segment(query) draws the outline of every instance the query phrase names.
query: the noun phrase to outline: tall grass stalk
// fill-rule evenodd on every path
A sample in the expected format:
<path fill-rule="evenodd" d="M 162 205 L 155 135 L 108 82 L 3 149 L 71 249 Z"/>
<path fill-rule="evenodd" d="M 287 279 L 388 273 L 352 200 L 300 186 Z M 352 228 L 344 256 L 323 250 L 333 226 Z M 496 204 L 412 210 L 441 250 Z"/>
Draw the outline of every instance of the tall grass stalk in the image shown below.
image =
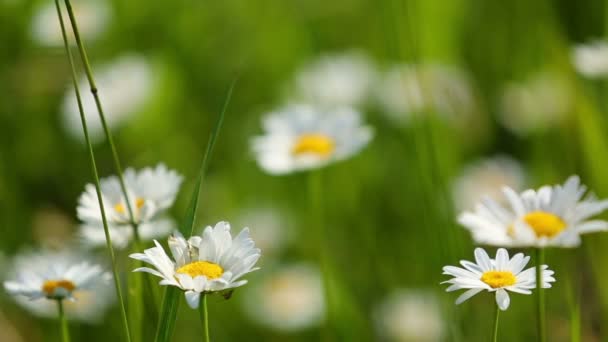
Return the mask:
<path fill-rule="evenodd" d="M 216 142 L 223 124 L 224 117 L 231 99 L 234 88 L 238 79 L 235 79 L 229 87 L 226 98 L 219 116 L 209 138 L 206 150 L 191 198 L 185 215 L 180 224 L 179 230 L 185 235 L 189 233 L 193 234 L 201 186 Z M 166 342 L 170 341 L 174 330 L 178 312 L 180 291 L 174 287 L 166 287 L 165 294 L 161 306 L 161 311 L 159 317 L 159 322 L 155 338 L 155 342 Z"/>
<path fill-rule="evenodd" d="M 88 149 L 88 153 L 99 205 L 101 214 L 108 252 L 110 256 L 112 270 L 116 293 L 120 304 L 121 314 L 125 337 L 126 341 L 131 342 L 131 337 L 126 312 L 124 300 L 121 288 L 119 275 L 117 269 L 117 265 L 106 216 L 104 204 L 102 198 L 100 182 L 92 146 L 90 139 L 82 101 L 78 85 L 75 67 L 73 57 L 70 49 L 63 18 L 60 7 L 59 0 L 55 0 L 56 9 L 60 25 L 65 48 L 71 70 L 73 84 L 82 125 L 86 144 Z"/>
<path fill-rule="evenodd" d="M 130 197 L 125 182 L 122 168 L 115 144 L 107 123 L 102 104 L 99 95 L 99 91 L 95 82 L 93 74 L 84 45 L 81 39 L 77 23 L 70 0 L 65 0 L 65 4 L 67 9 L 74 35 L 80 54 L 81 59 L 90 88 L 95 103 L 105 136 L 111 150 L 115 171 L 117 175 L 129 216 L 129 221 L 133 231 L 134 244 L 138 251 L 141 251 L 142 244 L 138 229 L 138 224 L 135 219 Z M 130 281 L 129 296 L 129 308 L 131 319 L 131 323 L 135 324 L 139 327 L 133 336 L 136 341 L 141 341 L 141 325 L 143 321 L 144 300 L 143 281 L 148 282 L 148 288 L 152 288 L 150 277 L 143 274 L 132 274 L 131 278 L 137 278 Z M 136 267 L 141 267 L 141 262 L 137 261 L 135 263 Z M 153 293 L 149 294 L 154 297 Z"/>

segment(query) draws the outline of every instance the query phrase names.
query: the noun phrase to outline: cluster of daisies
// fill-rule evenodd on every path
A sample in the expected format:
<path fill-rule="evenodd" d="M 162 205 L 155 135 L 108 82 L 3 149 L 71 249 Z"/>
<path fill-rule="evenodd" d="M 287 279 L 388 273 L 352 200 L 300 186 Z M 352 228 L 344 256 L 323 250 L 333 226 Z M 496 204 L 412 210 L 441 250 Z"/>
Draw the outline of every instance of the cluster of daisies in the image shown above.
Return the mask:
<path fill-rule="evenodd" d="M 554 281 L 553 272 L 545 265 L 539 265 L 523 270 L 531 258 L 519 252 L 510 258 L 506 248 L 529 248 L 542 249 L 552 247 L 572 248 L 581 245 L 581 234 L 608 230 L 608 222 L 591 218 L 608 209 L 608 200 L 599 200 L 592 196 L 585 196 L 587 189 L 581 184 L 578 176 L 572 176 L 563 184 L 542 187 L 537 190 L 529 189 L 519 193 L 506 185 L 502 190 L 502 200 L 486 197 L 477 203 L 472 211 L 464 211 L 458 218 L 459 223 L 471 232 L 474 241 L 479 244 L 501 247 L 497 251 L 495 258 L 491 258 L 481 247 L 475 250 L 475 262 L 460 261 L 462 267 L 448 266 L 443 268 L 444 274 L 454 277 L 444 282 L 450 285 L 446 291 L 467 290 L 455 301 L 458 305 L 481 291 L 495 292 L 497 306 L 502 310 L 506 310 L 511 302 L 507 291 L 524 294 L 531 294 L 531 290 L 537 288 L 549 288 Z M 543 272 L 539 275 L 535 274 L 539 268 Z M 537 284 L 539 278 L 543 283 Z"/>
<path fill-rule="evenodd" d="M 101 180 L 101 192 L 110 234 L 115 247 L 126 248 L 136 239 L 147 241 L 173 233 L 168 242 L 173 258 L 169 258 L 160 244 L 154 239 L 155 247 L 130 256 L 135 259 L 151 264 L 155 269 L 144 267 L 134 270 L 151 273 L 164 279 L 159 284 L 175 286 L 183 290 L 189 306 L 197 307 L 200 294 L 226 291 L 245 284 L 241 277 L 250 272 L 256 270 L 254 266 L 261 255 L 250 236 L 248 227 L 232 238 L 229 223 L 221 222 L 212 227 L 207 227 L 200 236 L 196 234 L 187 240 L 175 232 L 175 223 L 165 215 L 176 197 L 182 178 L 178 173 L 161 164 L 154 168 L 145 168 L 139 171 L 128 169 L 123 173 L 128 199 L 124 197 L 117 175 Z M 90 321 L 97 319 L 112 300 L 113 294 L 107 286 L 111 276 L 100 263 L 92 260 L 82 248 L 103 245 L 105 240 L 101 211 L 94 186 L 89 183 L 80 197 L 77 212 L 81 222 L 79 236 L 80 244 L 60 251 L 53 250 L 27 251 L 16 257 L 4 287 L 24 307 L 41 316 L 53 316 L 57 314 L 51 302 L 67 300 L 65 308 L 67 315 L 72 318 Z M 83 301 L 86 305 L 77 305 Z"/>
<path fill-rule="evenodd" d="M 71 310 L 69 304 L 83 300 L 101 302 L 114 294 L 109 292 L 108 297 L 102 299 L 100 287 L 107 287 L 111 276 L 99 262 L 89 261 L 88 250 L 107 244 L 104 220 L 107 225 L 112 247 L 118 249 L 137 248 L 152 240 L 154 246 L 129 257 L 142 263 L 132 271 L 148 273 L 161 278 L 159 285 L 173 286 L 182 290 L 189 307 L 197 308 L 203 295 L 212 293 L 227 294 L 248 282 L 242 277 L 258 269 L 256 265 L 261 255 L 247 228 L 232 236 L 229 222 L 221 222 L 205 228 L 201 234 L 185 238 L 176 229 L 176 225 L 167 212 L 175 202 L 183 177 L 163 164 L 154 167 L 137 170 L 129 168 L 123 174 L 100 179 L 100 197 L 94 184 L 87 184 L 78 201 L 77 216 L 81 222 L 78 232 L 78 245 L 63 251 L 44 250 L 24 253 L 15 259 L 14 266 L 3 286 L 25 307 L 37 313 L 45 306 L 44 315 L 53 316 L 53 302 L 66 302 L 67 314 L 73 318 L 91 318 L 103 310 L 99 306 L 89 305 L 93 310 L 84 311 L 77 305 Z M 311 105 L 291 105 L 265 116 L 263 121 L 264 135 L 252 138 L 252 149 L 261 168 L 271 174 L 280 174 L 322 167 L 351 156 L 363 148 L 372 138 L 372 129 L 363 124 L 361 114 L 350 107 L 315 107 Z M 293 277 L 300 277 L 305 280 L 295 288 L 289 286 L 280 291 L 274 291 L 277 303 L 270 308 L 265 323 L 290 329 L 296 329 L 321 320 L 324 315 L 324 296 L 319 275 L 314 266 L 298 267 L 288 272 L 280 282 L 287 286 Z M 166 247 L 156 240 L 169 235 Z M 293 301 L 296 297 L 308 298 L 306 304 Z"/>

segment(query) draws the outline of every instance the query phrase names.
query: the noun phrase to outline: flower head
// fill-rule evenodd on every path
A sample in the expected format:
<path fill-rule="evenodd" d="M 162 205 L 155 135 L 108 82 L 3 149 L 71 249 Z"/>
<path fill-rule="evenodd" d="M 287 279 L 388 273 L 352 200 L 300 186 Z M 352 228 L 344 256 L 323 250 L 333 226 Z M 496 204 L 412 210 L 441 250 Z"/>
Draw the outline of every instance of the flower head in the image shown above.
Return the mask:
<path fill-rule="evenodd" d="M 325 55 L 321 57 L 301 70 L 296 77 L 296 83 L 299 99 L 320 105 L 333 106 L 352 106 L 360 104 L 368 97 L 370 88 L 373 82 L 375 73 L 372 64 L 364 55 L 357 53 L 349 53 L 341 55 Z"/>
<path fill-rule="evenodd" d="M 137 55 L 124 55 L 107 64 L 96 67 L 96 84 L 99 90 L 99 95 L 103 104 L 107 123 L 110 129 L 118 128 L 141 109 L 149 99 L 155 84 L 151 64 L 144 58 Z M 75 94 L 71 89 L 65 95 L 62 107 L 64 127 L 69 135 L 84 142 L 80 115 Z M 105 139 L 102 123 L 99 118 L 95 101 L 92 96 L 82 96 L 82 102 L 91 140 L 98 143 Z M 89 86 L 87 76 L 82 76 L 79 82 L 79 87 L 86 90 Z"/>
<path fill-rule="evenodd" d="M 501 204 L 505 204 L 506 200 L 502 197 L 502 187 L 507 186 L 517 189 L 523 188 L 525 175 L 522 165 L 517 161 L 507 156 L 500 155 L 489 158 L 476 161 L 466 166 L 459 177 L 455 181 L 453 187 L 453 192 L 454 204 L 458 209 L 463 210 L 473 208 L 477 202 L 485 196 L 489 197 Z"/>
<path fill-rule="evenodd" d="M 475 98 L 468 76 L 461 70 L 455 67 L 436 64 L 424 64 L 422 65 L 399 65 L 394 67 L 387 72 L 377 87 L 377 93 L 378 101 L 388 116 L 398 121 L 406 121 L 414 115 L 427 111 L 436 112 L 440 116 L 457 123 L 470 120 L 464 120 L 477 110 Z"/>
<path fill-rule="evenodd" d="M 160 284 L 175 286 L 185 291 L 185 297 L 190 307 L 198 308 L 201 293 L 223 292 L 246 284 L 247 280 L 239 280 L 242 276 L 258 269 L 253 267 L 262 254 L 249 236 L 249 231 L 246 227 L 233 239 L 230 232 L 230 225 L 226 222 L 218 222 L 215 227 L 207 226 L 201 236 L 193 236 L 187 240 L 178 234 L 169 238 L 169 246 L 173 256 L 173 260 L 168 256 L 161 245 L 155 240 L 155 247 L 146 250 L 142 253 L 130 254 L 131 258 L 151 264 L 154 268 L 144 267 L 133 270 L 137 272 L 146 272 L 162 278 Z"/>
<path fill-rule="evenodd" d="M 511 82 L 505 86 L 501 98 L 499 120 L 504 127 L 516 135 L 525 136 L 548 129 L 561 123 L 569 114 L 572 108 L 573 98 L 568 84 L 562 75 L 551 73 L 541 73 L 521 82 Z"/>
<path fill-rule="evenodd" d="M 15 279 L 3 282 L 5 289 L 12 295 L 25 297 L 30 300 L 34 300 L 42 298 L 60 300 L 66 299 L 73 300 L 77 298 L 80 291 L 88 290 L 94 287 L 96 283 L 101 282 L 100 278 L 109 277 L 102 267 L 84 260 L 82 254 L 66 251 L 61 252 L 43 251 L 41 252 L 30 252 L 17 256 L 13 264 L 10 278 Z"/>
<path fill-rule="evenodd" d="M 388 341 L 418 341 L 420 342 L 441 341 L 444 334 L 445 326 L 442 315 L 440 304 L 437 297 L 431 291 L 417 290 L 408 290 L 402 289 L 391 293 L 388 297 L 383 300 L 374 313 L 378 334 Z"/>
<path fill-rule="evenodd" d="M 142 239 L 150 240 L 156 237 L 168 235 L 174 227 L 173 221 L 162 216 L 173 203 L 183 179 L 176 171 L 170 170 L 162 163 L 153 168 L 145 168 L 137 172 L 130 168 L 124 171 L 124 179 L 129 199 L 124 198 L 118 177 L 112 176 L 101 180 L 101 190 L 106 216 L 114 243 L 119 247 L 126 246 L 132 237 L 131 216 L 130 210 L 133 216 L 133 220 L 138 226 L 138 231 Z M 102 244 L 106 241 L 102 226 L 102 218 L 95 186 L 87 183 L 84 193 L 80 196 L 77 211 L 78 218 L 83 221 L 81 233 L 87 243 L 94 245 Z"/>
<path fill-rule="evenodd" d="M 274 271 L 248 290 L 251 295 L 245 296 L 245 311 L 251 319 L 263 325 L 278 331 L 300 331 L 318 325 L 325 317 L 325 299 L 321 275 L 318 269 L 312 265 L 300 263 L 284 266 Z"/>
<path fill-rule="evenodd" d="M 83 39 L 87 41 L 92 41 L 99 37 L 104 31 L 110 19 L 110 9 L 105 1 L 93 0 L 74 1 L 72 6 L 74 14 L 78 21 L 79 32 Z M 47 2 L 38 8 L 33 18 L 31 30 L 32 38 L 40 44 L 50 46 L 61 46 L 63 43 L 63 37 L 57 17 L 56 6 L 51 2 Z M 71 29 L 66 28 L 66 32 L 69 36 L 69 41 L 75 42 Z M 65 19 L 68 17 L 67 11 L 62 7 L 62 13 Z"/>
<path fill-rule="evenodd" d="M 572 55 L 572 61 L 575 68 L 582 75 L 589 78 L 600 78 L 608 75 L 608 43 L 604 41 L 595 41 L 590 43 L 577 45 L 573 48 Z"/>
<path fill-rule="evenodd" d="M 472 262 L 463 260 L 459 262 L 464 268 L 453 266 L 445 266 L 442 274 L 453 276 L 453 278 L 442 283 L 452 284 L 445 291 L 450 292 L 462 289 L 468 289 L 456 299 L 456 304 L 460 304 L 481 291 L 496 292 L 496 302 L 499 308 L 504 311 L 509 307 L 510 301 L 508 291 L 524 294 L 532 294 L 531 290 L 536 288 L 536 267 L 532 267 L 522 271 L 529 261 L 530 257 L 519 253 L 510 258 L 506 249 L 498 248 L 495 259 L 491 259 L 483 248 L 476 248 L 474 253 L 476 261 Z M 551 288 L 551 282 L 555 282 L 554 272 L 548 269 L 548 265 L 542 265 L 542 288 Z"/>
<path fill-rule="evenodd" d="M 575 247 L 581 244 L 580 234 L 608 230 L 608 222 L 601 220 L 589 220 L 589 218 L 600 213 L 608 208 L 608 200 L 597 200 L 592 197 L 583 198 L 587 188 L 580 184 L 579 176 L 572 176 L 562 185 L 544 186 L 536 191 L 530 189 L 519 194 L 509 187 L 503 187 L 503 193 L 510 207 L 505 208 L 492 199 L 486 198 L 477 205 L 474 212 L 463 212 L 457 220 L 472 233 L 474 240 L 478 243 L 497 246 L 540 247 L 556 246 L 561 247 Z"/>
<path fill-rule="evenodd" d="M 265 135 L 254 138 L 252 142 L 253 150 L 256 154 L 259 166 L 270 174 L 284 174 L 300 170 L 319 168 L 336 161 L 345 159 L 356 153 L 366 145 L 372 138 L 372 129 L 361 124 L 361 115 L 355 110 L 348 108 L 344 108 L 333 110 L 326 110 L 306 105 L 292 105 L 272 113 L 265 117 L 263 124 L 265 131 Z"/>

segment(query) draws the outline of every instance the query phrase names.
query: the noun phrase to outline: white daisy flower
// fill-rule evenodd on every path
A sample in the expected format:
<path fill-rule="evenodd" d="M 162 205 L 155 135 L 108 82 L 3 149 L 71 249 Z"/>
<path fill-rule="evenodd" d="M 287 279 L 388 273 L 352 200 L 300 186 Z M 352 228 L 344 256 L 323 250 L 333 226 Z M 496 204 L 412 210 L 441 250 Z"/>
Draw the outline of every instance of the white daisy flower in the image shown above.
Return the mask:
<path fill-rule="evenodd" d="M 324 110 L 307 105 L 292 105 L 269 114 L 263 119 L 264 136 L 255 137 L 252 141 L 252 146 L 257 158 L 258 163 L 262 169 L 272 174 L 284 174 L 297 171 L 319 168 L 336 161 L 345 159 L 353 155 L 369 143 L 373 135 L 370 127 L 362 125 L 360 113 L 350 108 L 344 108 L 333 110 Z"/>
<path fill-rule="evenodd" d="M 155 269 L 144 267 L 133 270 L 137 272 L 147 272 L 162 278 L 160 284 L 175 286 L 185 291 L 185 298 L 191 308 L 197 308 L 201 294 L 227 291 L 246 284 L 247 280 L 239 280 L 242 276 L 258 269 L 253 267 L 261 255 L 260 251 L 249 236 L 249 229 L 245 228 L 233 239 L 230 232 L 230 225 L 226 222 L 218 222 L 215 227 L 207 226 L 201 236 L 192 236 L 188 241 L 178 234 L 169 238 L 169 244 L 174 261 L 167 255 L 161 245 L 155 240 L 155 247 L 146 250 L 142 253 L 130 254 L 131 258 L 151 264 Z"/>
<path fill-rule="evenodd" d="M 183 178 L 176 172 L 169 169 L 162 163 L 153 168 L 145 168 L 137 172 L 129 167 L 124 173 L 125 185 L 128 193 L 134 221 L 138 226 L 138 231 L 142 239 L 147 240 L 168 235 L 174 228 L 173 221 L 162 216 L 173 203 Z M 129 211 L 117 176 L 110 177 L 101 179 L 101 191 L 111 236 L 117 247 L 125 247 L 132 238 L 132 229 Z M 81 227 L 81 233 L 87 243 L 98 245 L 105 243 L 105 237 L 102 222 L 102 217 L 94 184 L 87 184 L 84 192 L 79 198 L 77 210 L 77 216 L 84 223 Z"/>
<path fill-rule="evenodd" d="M 575 247 L 581 244 L 580 234 L 608 230 L 608 222 L 601 220 L 589 220 L 589 218 L 600 213 L 608 208 L 608 200 L 597 200 L 591 196 L 583 199 L 586 190 L 585 186 L 580 184 L 579 176 L 572 176 L 562 185 L 544 186 L 537 190 L 527 190 L 519 194 L 509 187 L 502 188 L 504 195 L 509 204 L 509 209 L 488 198 L 477 204 L 474 212 L 463 212 L 458 219 L 459 223 L 471 231 L 473 238 L 477 243 L 497 246 L 540 247 Z"/>
<path fill-rule="evenodd" d="M 110 16 L 110 9 L 105 1 L 93 0 L 80 0 L 72 2 L 72 8 L 75 16 L 78 20 L 78 28 L 82 39 L 88 42 L 96 40 L 105 30 L 109 22 Z M 44 4 L 37 9 L 31 24 L 31 33 L 32 37 L 37 43 L 47 46 L 62 46 L 64 43 L 55 5 L 53 2 L 44 2 Z M 66 28 L 66 32 L 71 43 L 75 45 L 75 40 L 69 23 Z M 68 18 L 67 10 L 62 5 L 62 13 L 64 18 Z"/>
<path fill-rule="evenodd" d="M 359 105 L 367 99 L 375 74 L 373 65 L 365 55 L 353 52 L 340 55 L 325 55 L 302 69 L 296 76 L 297 98 L 303 101 L 325 106 L 352 106 Z"/>
<path fill-rule="evenodd" d="M 464 168 L 460 176 L 453 182 L 453 198 L 455 207 L 459 210 L 467 210 L 473 208 L 485 195 L 501 204 L 507 204 L 502 194 L 502 188 L 505 186 L 516 189 L 520 189 L 524 186 L 525 176 L 522 164 L 508 156 L 503 155 L 493 156 L 493 157 L 475 161 Z"/>
<path fill-rule="evenodd" d="M 96 73 L 95 78 L 107 123 L 110 129 L 118 128 L 141 109 L 149 99 L 155 84 L 150 64 L 145 58 L 135 55 L 124 55 L 107 64 L 92 67 Z M 63 115 L 62 119 L 65 129 L 71 136 L 84 142 L 80 115 L 74 91 L 70 89 L 66 93 L 63 101 L 62 110 Z M 82 103 L 88 126 L 90 137 L 93 142 L 103 141 L 105 137 L 94 99 L 89 93 L 82 97 Z M 84 90 L 89 89 L 89 84 L 85 74 L 78 83 L 84 94 Z"/>
<path fill-rule="evenodd" d="M 432 111 L 443 117 L 457 122 L 461 122 L 477 110 L 476 103 L 471 84 L 467 75 L 461 70 L 457 68 L 438 64 L 425 64 L 421 65 L 401 65 L 391 68 L 384 76 L 377 88 L 377 98 L 385 113 L 392 119 L 399 121 L 405 121 L 413 115 L 419 114 L 425 111 Z"/>
<path fill-rule="evenodd" d="M 439 301 L 433 293 L 429 291 L 419 290 L 397 290 L 384 299 L 374 313 L 376 325 L 378 333 L 386 341 L 405 342 L 416 341 L 419 342 L 428 342 L 441 341 L 444 334 L 445 326 Z"/>
<path fill-rule="evenodd" d="M 25 253 L 16 257 L 13 264 L 13 269 L 10 273 L 9 280 L 4 282 L 5 289 L 12 295 L 25 297 L 29 300 L 35 300 L 43 298 L 55 300 L 76 300 L 78 291 L 85 291 L 94 287 L 97 282 L 108 280 L 109 274 L 104 271 L 102 267 L 85 260 L 81 254 L 68 251 L 44 251 Z"/>
<path fill-rule="evenodd" d="M 255 285 L 248 289 L 249 295 L 243 297 L 244 310 L 250 319 L 262 325 L 275 330 L 289 332 L 299 331 L 319 325 L 325 318 L 326 312 L 325 299 L 321 275 L 318 269 L 312 265 L 302 263 L 283 266 L 277 270 L 272 272 Z"/>
<path fill-rule="evenodd" d="M 468 289 L 456 299 L 456 304 L 460 304 L 483 290 L 496 293 L 496 302 L 499 308 L 504 311 L 509 307 L 510 301 L 508 291 L 524 294 L 532 294 L 531 290 L 536 288 L 536 267 L 532 267 L 522 271 L 529 261 L 530 257 L 519 253 L 510 258 L 506 249 L 500 247 L 497 251 L 495 260 L 490 258 L 484 249 L 478 247 L 474 251 L 476 263 L 464 260 L 459 262 L 464 268 L 449 266 L 443 267 L 443 274 L 455 277 L 442 283 L 452 284 L 445 291 L 450 292 L 462 289 Z M 555 282 L 554 272 L 548 269 L 548 265 L 542 265 L 542 288 L 551 288 L 551 282 Z"/>
<path fill-rule="evenodd" d="M 72 293 L 73 301 L 65 301 L 63 305 L 65 313 L 69 320 L 73 320 L 85 322 L 91 324 L 98 324 L 103 323 L 104 314 L 111 308 L 115 301 L 115 291 L 110 281 L 105 280 L 96 282 L 89 288 L 76 290 Z M 47 318 L 56 318 L 58 314 L 57 309 L 57 304 L 49 300 L 37 300 L 33 301 L 23 296 L 19 296 L 14 298 L 17 303 L 28 311 L 37 316 Z"/>
<path fill-rule="evenodd" d="M 595 41 L 590 43 L 577 45 L 573 48 L 572 55 L 572 61 L 575 68 L 582 75 L 589 78 L 600 78 L 608 75 L 608 43 L 604 41 Z"/>
<path fill-rule="evenodd" d="M 574 103 L 572 93 L 567 82 L 562 76 L 556 74 L 542 73 L 522 82 L 512 82 L 506 85 L 501 98 L 499 120 L 504 127 L 516 135 L 525 136 L 556 126 L 566 118 L 571 111 Z"/>

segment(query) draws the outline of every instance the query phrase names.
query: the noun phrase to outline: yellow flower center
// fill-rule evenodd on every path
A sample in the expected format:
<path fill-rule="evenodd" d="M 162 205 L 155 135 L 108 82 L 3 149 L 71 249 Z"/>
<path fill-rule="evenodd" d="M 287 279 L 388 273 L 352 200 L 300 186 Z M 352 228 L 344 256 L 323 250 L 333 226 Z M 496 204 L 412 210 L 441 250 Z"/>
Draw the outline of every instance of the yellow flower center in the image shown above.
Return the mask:
<path fill-rule="evenodd" d="M 125 214 L 126 213 L 126 209 L 124 204 L 123 203 L 119 203 L 114 206 L 115 211 L 121 214 Z M 141 209 L 143 206 L 145 202 L 146 201 L 142 198 L 136 198 L 135 205 L 136 205 L 136 209 Z"/>
<path fill-rule="evenodd" d="M 53 296 L 57 288 L 62 288 L 70 292 L 74 290 L 77 286 L 72 282 L 68 280 L 48 280 L 43 283 L 42 290 L 48 296 Z"/>
<path fill-rule="evenodd" d="M 292 153 L 295 155 L 308 154 L 315 154 L 322 157 L 328 157 L 333 152 L 335 148 L 335 144 L 333 140 L 329 137 L 325 135 L 321 134 L 302 134 L 298 139 L 292 149 Z"/>
<path fill-rule="evenodd" d="M 516 278 L 511 271 L 488 271 L 483 273 L 480 280 L 487 284 L 493 288 L 500 288 L 513 285 L 516 283 Z"/>
<path fill-rule="evenodd" d="M 185 265 L 176 270 L 176 273 L 187 274 L 193 278 L 199 276 L 204 276 L 210 279 L 215 279 L 221 277 L 224 272 L 223 268 L 219 265 L 211 262 L 205 261 L 197 261 Z"/>
<path fill-rule="evenodd" d="M 535 211 L 527 214 L 522 218 L 534 231 L 538 237 L 552 237 L 558 234 L 566 228 L 566 223 L 559 217 L 551 213 L 539 211 Z"/>

